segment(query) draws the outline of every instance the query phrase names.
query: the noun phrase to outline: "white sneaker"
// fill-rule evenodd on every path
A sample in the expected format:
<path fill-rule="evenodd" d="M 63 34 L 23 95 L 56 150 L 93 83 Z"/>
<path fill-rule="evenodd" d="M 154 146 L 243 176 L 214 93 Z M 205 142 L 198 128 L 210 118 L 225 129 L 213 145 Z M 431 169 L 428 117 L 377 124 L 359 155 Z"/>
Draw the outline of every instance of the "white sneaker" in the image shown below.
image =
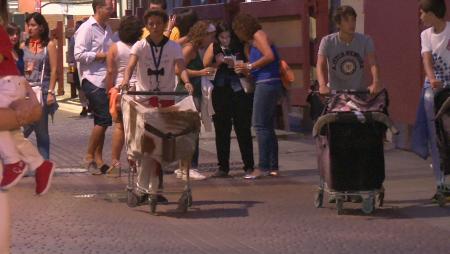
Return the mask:
<path fill-rule="evenodd" d="M 183 176 L 182 171 L 182 170 L 178 168 L 179 169 L 177 169 L 173 172 L 176 174 L 176 178 L 182 178 L 182 174 Z"/>
<path fill-rule="evenodd" d="M 202 174 L 196 169 L 190 169 L 189 173 L 190 177 L 190 179 L 195 180 L 202 180 L 206 179 L 206 176 Z M 183 180 L 187 180 L 187 175 L 182 175 Z"/>

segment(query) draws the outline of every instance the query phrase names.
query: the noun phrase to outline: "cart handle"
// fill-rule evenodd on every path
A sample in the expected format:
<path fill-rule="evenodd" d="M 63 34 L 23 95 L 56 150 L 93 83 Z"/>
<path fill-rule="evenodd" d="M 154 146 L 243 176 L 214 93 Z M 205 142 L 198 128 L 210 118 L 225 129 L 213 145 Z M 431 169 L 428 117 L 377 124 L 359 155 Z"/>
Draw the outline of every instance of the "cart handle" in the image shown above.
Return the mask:
<path fill-rule="evenodd" d="M 152 91 L 125 91 L 122 93 L 129 95 L 136 95 L 161 96 L 186 96 L 190 94 L 187 92 L 170 92 Z"/>

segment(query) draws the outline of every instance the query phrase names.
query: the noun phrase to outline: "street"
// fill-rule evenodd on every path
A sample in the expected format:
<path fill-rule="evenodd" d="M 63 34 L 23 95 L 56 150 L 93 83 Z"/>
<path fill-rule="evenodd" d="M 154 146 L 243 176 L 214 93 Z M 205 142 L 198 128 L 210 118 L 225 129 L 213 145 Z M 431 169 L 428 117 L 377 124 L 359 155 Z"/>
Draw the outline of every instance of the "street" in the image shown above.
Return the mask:
<path fill-rule="evenodd" d="M 386 164 L 386 195 L 384 207 L 378 209 L 371 215 L 365 215 L 360 208 L 360 204 L 345 203 L 344 215 L 337 215 L 334 204 L 328 204 L 325 199 L 324 208 L 315 208 L 313 203 L 318 181 L 318 175 L 314 141 L 309 135 L 278 131 L 281 177 L 249 181 L 242 178 L 242 165 L 236 139 L 233 138 L 231 151 L 232 177 L 223 179 L 209 179 L 193 182 L 193 205 L 186 214 L 176 211 L 179 194 L 168 194 L 169 204 L 157 206 L 158 215 L 149 215 L 149 205 L 127 208 L 125 187 L 127 182 L 126 173 L 119 178 L 89 175 L 80 167 L 92 125 L 92 119 L 78 117 L 79 106 L 77 100 L 60 100 L 60 109 L 50 127 L 51 145 L 51 158 L 56 161 L 58 170 L 49 193 L 42 197 L 34 197 L 34 177 L 25 177 L 10 193 L 13 221 L 13 234 L 12 253 L 184 253 L 413 253 L 450 253 L 450 205 L 442 209 L 429 201 L 435 190 L 434 181 L 429 161 L 423 161 L 412 153 L 394 149 L 391 144 L 386 144 L 385 152 Z M 212 133 L 203 133 L 200 142 L 200 171 L 210 175 L 217 168 L 216 161 L 214 137 Z M 175 178 L 174 174 L 167 174 L 165 178 L 167 189 L 183 186 L 183 182 Z M 107 133 L 104 155 L 105 161 L 110 162 L 111 127 Z M 122 165 L 126 165 L 126 159 L 122 155 Z M 257 147 L 254 140 L 255 156 Z"/>

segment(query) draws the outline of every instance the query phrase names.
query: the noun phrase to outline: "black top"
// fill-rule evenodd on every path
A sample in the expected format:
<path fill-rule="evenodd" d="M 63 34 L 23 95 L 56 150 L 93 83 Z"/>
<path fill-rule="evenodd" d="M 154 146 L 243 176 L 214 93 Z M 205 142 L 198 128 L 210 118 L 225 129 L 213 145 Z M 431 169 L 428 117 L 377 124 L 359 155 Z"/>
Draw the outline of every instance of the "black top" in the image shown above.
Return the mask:
<path fill-rule="evenodd" d="M 232 56 L 232 55 L 236 56 L 236 60 L 246 60 L 244 52 L 244 48 L 242 44 L 230 45 L 230 47 L 226 49 L 221 47 L 220 43 L 216 42 L 213 45 L 213 55 L 214 53 L 213 63 L 216 63 L 215 58 L 218 54 L 222 53 L 225 56 Z M 232 68 L 228 68 L 228 64 L 222 63 L 218 68 L 218 72 L 223 72 L 227 73 L 231 75 L 235 75 L 234 71 Z"/>

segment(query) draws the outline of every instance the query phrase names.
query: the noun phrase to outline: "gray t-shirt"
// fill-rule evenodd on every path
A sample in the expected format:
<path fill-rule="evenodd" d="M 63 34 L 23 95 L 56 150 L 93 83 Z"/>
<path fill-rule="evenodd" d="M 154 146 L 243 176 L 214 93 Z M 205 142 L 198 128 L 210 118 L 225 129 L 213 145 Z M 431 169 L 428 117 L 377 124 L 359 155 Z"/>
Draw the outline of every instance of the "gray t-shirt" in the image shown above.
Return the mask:
<path fill-rule="evenodd" d="M 355 33 L 352 42 L 348 44 L 340 40 L 337 32 L 324 37 L 321 41 L 318 54 L 326 57 L 328 65 L 328 79 L 330 84 L 330 88 L 334 90 L 352 89 L 357 90 L 365 90 L 368 88 L 364 83 L 364 59 L 367 54 L 374 52 L 374 47 L 372 39 L 365 35 L 359 33 Z"/>

